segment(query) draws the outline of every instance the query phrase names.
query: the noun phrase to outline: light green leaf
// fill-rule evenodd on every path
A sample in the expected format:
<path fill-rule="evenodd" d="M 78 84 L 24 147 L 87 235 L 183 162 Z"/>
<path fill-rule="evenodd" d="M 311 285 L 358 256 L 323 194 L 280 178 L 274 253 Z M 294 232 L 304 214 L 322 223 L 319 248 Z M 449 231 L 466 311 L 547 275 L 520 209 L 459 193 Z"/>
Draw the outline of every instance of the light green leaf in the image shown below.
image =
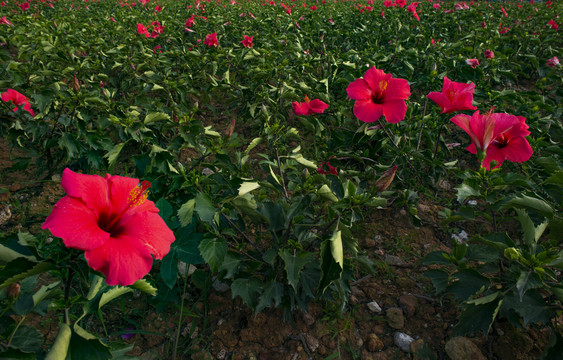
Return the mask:
<path fill-rule="evenodd" d="M 309 160 L 304 158 L 302 154 L 294 154 L 289 157 L 295 160 L 300 164 L 309 168 L 317 170 L 317 165 L 313 162 Z"/>
<path fill-rule="evenodd" d="M 124 146 L 128 141 L 126 141 L 115 145 L 104 157 L 108 159 L 108 165 L 110 169 L 114 166 L 118 158 L 120 153 Z"/>
<path fill-rule="evenodd" d="M 128 287 L 138 290 L 139 290 L 148 294 L 154 296 L 156 295 L 157 289 L 154 287 L 144 279 L 139 279 L 141 280 L 138 280 L 133 284 Z"/>
<path fill-rule="evenodd" d="M 70 344 L 72 332 L 69 326 L 62 322 L 59 326 L 59 331 L 54 343 L 53 344 L 46 357 L 45 360 L 65 360 L 67 356 L 68 350 Z"/>
<path fill-rule="evenodd" d="M 62 291 L 61 289 L 58 289 L 58 285 L 60 284 L 60 280 L 56 282 L 49 285 L 43 285 L 33 296 L 32 295 L 33 299 L 34 306 L 36 306 L 43 301 L 54 297 L 63 292 Z"/>
<path fill-rule="evenodd" d="M 160 112 L 151 112 L 153 113 L 149 113 L 145 116 L 144 123 L 145 125 L 156 121 L 166 120 L 170 120 L 170 116 L 168 114 Z"/>
<path fill-rule="evenodd" d="M 466 301 L 467 304 L 477 305 L 481 305 L 486 304 L 495 300 L 495 299 L 502 293 L 498 291 L 488 295 L 474 299 Z"/>
<path fill-rule="evenodd" d="M 547 203 L 540 199 L 531 197 L 524 195 L 520 196 L 512 199 L 502 206 L 505 208 L 511 208 L 511 207 L 515 208 L 524 207 L 529 209 L 533 209 L 540 213 L 548 218 L 552 217 L 554 212 L 553 208 Z"/>
<path fill-rule="evenodd" d="M 182 205 L 178 211 L 178 217 L 180 222 L 182 226 L 186 226 L 192 223 L 193 215 L 196 201 L 195 199 L 191 199 Z"/>
<path fill-rule="evenodd" d="M 244 182 L 239 186 L 238 196 L 242 196 L 260 187 L 259 183 L 257 182 Z"/>
<path fill-rule="evenodd" d="M 216 209 L 207 195 L 203 193 L 198 193 L 195 198 L 195 205 L 194 209 L 198 214 L 201 220 L 208 223 L 212 224 L 217 209 Z"/>
<path fill-rule="evenodd" d="M 220 267 L 224 259 L 227 252 L 227 243 L 225 239 L 219 238 L 208 238 L 202 240 L 198 247 L 202 256 L 206 263 L 208 263 L 212 272 L 216 272 Z"/>
<path fill-rule="evenodd" d="M 334 193 L 329 187 L 327 184 L 324 184 L 321 188 L 317 190 L 317 194 L 329 200 L 336 202 L 339 200 Z"/>
<path fill-rule="evenodd" d="M 101 296 L 98 308 L 99 309 L 112 300 L 126 293 L 133 291 L 132 289 L 128 287 L 117 286 L 112 288 Z"/>

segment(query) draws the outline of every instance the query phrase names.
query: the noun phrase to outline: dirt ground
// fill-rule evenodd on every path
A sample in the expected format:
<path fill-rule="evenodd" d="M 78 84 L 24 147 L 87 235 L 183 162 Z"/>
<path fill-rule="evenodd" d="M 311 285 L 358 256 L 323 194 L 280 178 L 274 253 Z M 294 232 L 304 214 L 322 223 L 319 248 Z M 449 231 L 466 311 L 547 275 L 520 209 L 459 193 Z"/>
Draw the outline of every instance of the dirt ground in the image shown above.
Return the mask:
<path fill-rule="evenodd" d="M 422 276 L 426 268 L 420 260 L 431 251 L 448 249 L 451 235 L 440 228 L 439 206 L 423 199 L 418 206 L 418 214 L 423 226 L 415 227 L 409 214 L 404 209 L 396 208 L 373 211 L 361 229 L 360 246 L 376 264 L 377 271 L 374 275 L 359 276 L 351 285 L 352 293 L 347 311 L 339 318 L 337 310 L 317 303 L 310 305 L 307 312 L 296 311 L 293 322 L 284 318 L 282 310 L 270 310 L 256 315 L 237 298 L 233 300 L 229 290 L 215 289 L 204 299 L 196 294 L 186 299 L 185 308 L 195 310 L 183 318 L 179 335 L 177 359 L 258 359 L 263 360 L 286 359 L 450 359 L 446 351 L 446 343 L 452 339 L 451 332 L 458 314 L 457 304 L 448 298 L 435 297 L 431 282 Z M 19 151 L 12 151 L 4 139 L 0 139 L 0 217 L 8 218 L 0 223 L 2 232 L 20 230 L 38 234 L 41 224 L 53 205 L 64 193 L 60 187 L 60 177 L 56 175 L 50 180 L 42 180 L 33 166 L 24 171 L 9 170 L 17 158 L 27 155 Z M 135 345 L 129 354 L 145 360 L 170 358 L 178 324 L 178 309 L 157 313 L 144 296 L 133 295 L 124 299 L 120 306 L 136 312 L 140 332 L 123 341 Z M 521 360 L 536 359 L 547 343 L 548 335 L 545 330 L 533 329 L 525 332 L 512 328 L 508 323 L 498 322 L 486 339 L 480 334 L 465 339 L 475 345 L 476 353 L 469 353 L 467 359 L 500 359 Z M 43 320 L 39 329 L 47 338 L 46 346 L 54 339 L 58 326 L 58 314 L 52 314 L 50 321 Z M 122 312 L 109 310 L 104 316 L 106 327 L 123 325 Z M 397 344 L 401 332 L 411 337 L 403 351 Z M 112 340 L 120 340 L 116 334 Z"/>

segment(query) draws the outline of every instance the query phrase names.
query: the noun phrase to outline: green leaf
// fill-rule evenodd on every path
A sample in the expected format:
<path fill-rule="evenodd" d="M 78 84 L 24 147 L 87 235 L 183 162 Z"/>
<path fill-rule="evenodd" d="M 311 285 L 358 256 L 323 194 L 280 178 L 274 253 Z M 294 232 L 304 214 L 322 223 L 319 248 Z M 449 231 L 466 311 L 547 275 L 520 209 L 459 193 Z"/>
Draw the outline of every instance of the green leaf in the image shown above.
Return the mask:
<path fill-rule="evenodd" d="M 110 348 L 105 345 L 98 339 L 89 334 L 75 324 L 73 329 L 75 330 L 72 334 L 69 349 L 70 357 L 71 359 L 90 360 L 110 360 L 112 357 L 110 350 Z"/>
<path fill-rule="evenodd" d="M 5 360 L 36 360 L 37 358 L 35 353 L 27 353 L 15 348 L 9 348 L 5 350 L 0 352 L 0 359 Z"/>
<path fill-rule="evenodd" d="M 20 326 L 10 341 L 12 346 L 25 352 L 36 352 L 40 350 L 43 343 L 44 339 L 41 333 L 34 328 L 30 326 L 22 325 L 24 326 Z"/>
<path fill-rule="evenodd" d="M 217 209 L 216 209 L 207 195 L 203 193 L 198 193 L 195 198 L 195 206 L 194 208 L 197 213 L 202 221 L 212 224 Z"/>
<path fill-rule="evenodd" d="M 238 255 L 230 252 L 227 252 L 226 256 L 225 256 L 220 268 L 219 269 L 220 272 L 225 271 L 227 272 L 224 276 L 225 279 L 231 279 L 238 271 L 238 267 L 241 262 L 241 261 Z"/>
<path fill-rule="evenodd" d="M 512 292 L 505 297 L 503 307 L 515 310 L 522 318 L 524 322 L 524 327 L 531 323 L 539 322 L 545 324 L 548 322 L 551 317 L 548 306 L 540 293 L 536 290 L 528 290 L 523 296 L 521 301 L 517 292 Z"/>
<path fill-rule="evenodd" d="M 162 259 L 160 269 L 160 275 L 165 284 L 171 289 L 173 288 L 176 282 L 178 274 L 178 261 L 174 256 L 173 252 L 170 252 Z"/>
<path fill-rule="evenodd" d="M 170 120 L 170 116 L 168 114 L 160 112 L 153 112 L 147 114 L 144 120 L 144 124 L 146 125 L 153 122 L 157 121 L 166 120 Z M 152 89 L 155 90 L 155 88 Z"/>
<path fill-rule="evenodd" d="M 236 296 L 240 296 L 244 303 L 251 308 L 254 309 L 256 304 L 257 296 L 262 290 L 262 283 L 259 279 L 255 278 L 246 279 L 244 278 L 238 278 L 231 283 L 232 298 L 235 298 Z"/>
<path fill-rule="evenodd" d="M 500 308 L 503 303 L 503 299 L 497 299 L 485 304 L 479 305 L 467 305 L 462 311 L 458 322 L 453 329 L 453 335 L 455 336 L 464 335 L 477 332 L 481 330 L 486 337 L 498 314 Z"/>
<path fill-rule="evenodd" d="M 452 263 L 447 253 L 442 251 L 436 251 L 429 253 L 423 260 L 423 264 L 426 265 L 435 264 L 452 265 Z"/>
<path fill-rule="evenodd" d="M 544 183 L 549 184 L 557 185 L 558 186 L 563 187 L 563 170 L 557 170 L 554 174 L 547 179 L 546 179 Z"/>
<path fill-rule="evenodd" d="M 109 302 L 118 297 L 126 293 L 133 291 L 131 288 L 127 287 L 119 286 L 115 286 L 108 291 L 104 293 L 101 297 L 98 305 L 98 309 L 99 309 Z"/>
<path fill-rule="evenodd" d="M 537 274 L 529 270 L 522 270 L 516 284 L 516 288 L 517 288 L 520 300 L 521 302 L 524 295 L 529 289 L 540 288 L 543 286 L 543 283 Z"/>
<path fill-rule="evenodd" d="M 243 182 L 240 186 L 238 192 L 238 196 L 242 196 L 260 187 L 261 186 L 257 183 L 259 182 Z"/>
<path fill-rule="evenodd" d="M 54 342 L 45 359 L 46 360 L 65 360 L 67 356 L 72 334 L 70 327 L 64 323 L 59 324 L 59 331 L 57 336 Z"/>
<path fill-rule="evenodd" d="M 141 291 L 150 295 L 155 296 L 157 291 L 158 290 L 154 287 L 144 279 L 139 279 L 141 280 L 137 280 L 134 284 L 128 286 L 131 288 Z"/>
<path fill-rule="evenodd" d="M 191 199 L 182 205 L 178 211 L 178 217 L 181 225 L 184 226 L 191 224 L 193 218 L 193 214 L 196 201 L 195 199 Z"/>
<path fill-rule="evenodd" d="M 550 205 L 544 201 L 540 199 L 522 195 L 523 196 L 513 198 L 502 206 L 502 208 L 518 208 L 522 207 L 535 210 L 539 213 L 545 216 L 549 219 L 553 217 L 554 211 Z"/>
<path fill-rule="evenodd" d="M 490 286 L 490 280 L 486 277 L 481 274 L 477 271 L 472 269 L 464 269 L 459 271 L 452 275 L 452 277 L 459 279 L 449 286 L 446 290 L 447 292 L 451 292 L 454 296 L 462 301 L 466 300 L 470 297 L 476 294 L 489 286 Z"/>
<path fill-rule="evenodd" d="M 156 201 L 155 205 L 159 210 L 159 214 L 161 218 L 165 221 L 168 221 L 173 212 L 172 206 L 171 205 L 166 199 L 162 198 L 161 198 L 157 201 Z"/>
<path fill-rule="evenodd" d="M 68 159 L 73 159 L 78 155 L 79 151 L 78 147 L 79 147 L 78 143 L 70 133 L 64 133 L 60 138 L 58 143 L 61 148 L 66 150 Z"/>
<path fill-rule="evenodd" d="M 464 203 L 466 199 L 474 197 L 479 197 L 480 193 L 478 189 L 476 189 L 467 183 L 465 182 L 460 185 L 460 186 L 456 187 L 457 193 L 457 198 L 458 202 L 462 204 Z"/>
<path fill-rule="evenodd" d="M 502 294 L 500 291 L 498 291 L 488 295 L 478 298 L 466 301 L 466 304 L 477 305 L 481 305 L 489 303 L 495 300 L 498 296 Z"/>
<path fill-rule="evenodd" d="M 309 168 L 312 169 L 316 170 L 317 169 L 317 165 L 313 162 L 309 160 L 304 158 L 302 154 L 294 154 L 289 157 L 295 160 L 300 164 Z"/>
<path fill-rule="evenodd" d="M 120 153 L 124 146 L 128 141 L 126 141 L 115 145 L 114 146 L 104 157 L 108 159 L 108 165 L 110 169 L 112 169 L 116 162 L 118 158 Z"/>
<path fill-rule="evenodd" d="M 62 290 L 58 288 L 58 287 L 61 282 L 57 280 L 57 282 L 47 285 L 43 285 L 33 296 L 34 307 L 36 306 L 43 301 L 49 299 L 53 298 L 59 295 L 60 294 L 62 294 Z"/>
<path fill-rule="evenodd" d="M 317 190 L 317 194 L 326 199 L 336 202 L 339 200 L 327 184 L 324 184 L 321 188 Z"/>
<path fill-rule="evenodd" d="M 437 294 L 441 293 L 447 288 L 448 284 L 449 276 L 446 272 L 439 270 L 429 270 L 424 273 L 424 275 L 430 279 L 435 289 Z"/>
<path fill-rule="evenodd" d="M 322 242 L 321 247 L 321 270 L 322 274 L 319 286 L 320 294 L 323 294 L 332 282 L 341 278 L 343 270 L 343 251 L 342 246 L 341 231 L 338 230 L 334 232 L 331 238 Z"/>
<path fill-rule="evenodd" d="M 271 281 L 264 289 L 263 293 L 259 296 L 258 303 L 256 307 L 255 314 L 256 314 L 266 308 L 272 306 L 272 302 L 275 309 L 281 303 L 281 299 L 283 294 L 283 287 L 281 283 L 275 281 Z"/>
<path fill-rule="evenodd" d="M 284 262 L 287 276 L 288 282 L 293 288 L 296 293 L 299 282 L 299 274 L 306 264 L 314 260 L 314 258 L 311 253 L 305 252 L 300 252 L 296 255 L 292 255 L 288 249 L 281 249 L 279 253 L 280 256 Z"/>
<path fill-rule="evenodd" d="M 225 239 L 221 238 L 209 238 L 202 240 L 198 247 L 202 256 L 206 263 L 208 263 L 212 272 L 216 272 L 220 267 L 225 257 L 227 250 L 227 243 Z"/>
<path fill-rule="evenodd" d="M 11 284 L 19 281 L 25 278 L 45 272 L 55 268 L 54 264 L 46 261 L 42 262 L 35 262 L 23 257 L 19 257 L 9 262 L 0 272 L 0 290 Z"/>

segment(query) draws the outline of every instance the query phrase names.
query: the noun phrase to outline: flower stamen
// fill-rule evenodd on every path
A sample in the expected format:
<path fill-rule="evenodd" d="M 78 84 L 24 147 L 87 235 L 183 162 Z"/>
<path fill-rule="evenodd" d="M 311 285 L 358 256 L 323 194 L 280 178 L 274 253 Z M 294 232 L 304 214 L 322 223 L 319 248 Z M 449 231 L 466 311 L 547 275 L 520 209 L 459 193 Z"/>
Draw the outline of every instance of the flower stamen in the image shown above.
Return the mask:
<path fill-rule="evenodd" d="M 129 207 L 135 207 L 143 204 L 148 197 L 149 193 L 149 189 L 151 186 L 150 182 L 145 180 L 141 182 L 141 184 L 135 187 L 131 190 L 129 194 L 128 201 Z"/>

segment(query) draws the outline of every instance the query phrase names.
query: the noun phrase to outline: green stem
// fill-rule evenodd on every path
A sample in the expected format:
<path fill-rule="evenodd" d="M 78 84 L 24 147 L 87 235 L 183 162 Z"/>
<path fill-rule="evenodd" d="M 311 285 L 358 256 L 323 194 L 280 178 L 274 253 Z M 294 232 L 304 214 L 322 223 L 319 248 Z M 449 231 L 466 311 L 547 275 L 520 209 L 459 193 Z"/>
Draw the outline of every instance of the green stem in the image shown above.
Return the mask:
<path fill-rule="evenodd" d="M 179 316 L 177 329 L 175 338 L 173 351 L 171 359 L 176 360 L 177 356 L 177 352 L 180 334 L 181 334 L 181 328 L 184 305 L 185 296 L 187 285 L 187 280 L 188 276 L 189 266 L 187 266 L 184 275 L 183 293 L 182 294 L 180 308 L 180 312 Z"/>
<path fill-rule="evenodd" d="M 9 347 L 10 346 L 13 339 L 13 338 L 21 325 L 24 321 L 25 320 L 27 315 L 24 315 L 21 319 L 16 326 L 9 339 L 8 344 L 7 346 Z"/>

